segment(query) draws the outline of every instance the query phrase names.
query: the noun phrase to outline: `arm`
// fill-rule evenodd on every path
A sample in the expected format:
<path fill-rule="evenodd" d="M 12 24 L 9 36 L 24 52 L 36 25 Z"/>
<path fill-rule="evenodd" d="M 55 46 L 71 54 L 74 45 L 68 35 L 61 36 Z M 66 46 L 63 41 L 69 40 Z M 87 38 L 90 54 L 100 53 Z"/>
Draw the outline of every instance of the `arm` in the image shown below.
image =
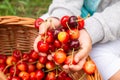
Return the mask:
<path fill-rule="evenodd" d="M 48 19 L 47 18 L 48 17 L 52 17 L 52 16 L 60 18 L 65 15 L 70 15 L 68 16 L 73 15 L 80 15 L 81 14 L 80 10 L 83 4 L 83 0 L 53 0 L 50 6 L 49 5 L 48 13 L 46 14 L 47 15 L 43 16 L 40 17 Z M 44 17 L 46 16 L 47 16 L 47 17 Z"/>
<path fill-rule="evenodd" d="M 114 40 L 120 37 L 120 15 L 119 17 L 120 13 L 120 1 L 115 4 L 107 8 L 102 12 L 100 13 L 96 13 L 91 17 L 85 20 L 85 27 L 88 32 L 89 33 L 92 40 L 92 44 L 93 44 L 97 42 L 106 42 L 110 40 Z"/>

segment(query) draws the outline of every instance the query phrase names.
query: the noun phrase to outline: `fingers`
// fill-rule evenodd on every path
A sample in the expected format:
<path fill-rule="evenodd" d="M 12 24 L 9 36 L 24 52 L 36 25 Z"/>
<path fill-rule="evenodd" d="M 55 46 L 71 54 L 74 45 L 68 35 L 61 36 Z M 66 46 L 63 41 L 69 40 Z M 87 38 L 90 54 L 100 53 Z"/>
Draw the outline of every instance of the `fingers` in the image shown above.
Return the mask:
<path fill-rule="evenodd" d="M 38 35 L 34 42 L 33 47 L 36 52 L 38 52 L 38 50 L 37 45 L 40 40 L 41 40 L 41 36 L 39 35 Z"/>
<path fill-rule="evenodd" d="M 85 58 L 80 61 L 79 62 L 77 65 L 69 65 L 69 69 L 72 71 L 77 72 L 75 71 L 80 71 L 82 68 L 86 60 L 86 58 Z"/>
<path fill-rule="evenodd" d="M 48 27 L 50 30 L 51 28 L 54 29 L 55 29 L 55 28 L 60 26 L 60 22 L 59 19 L 55 18 L 49 18 L 46 20 L 40 25 L 39 30 L 39 34 L 43 34 L 47 31 Z"/>

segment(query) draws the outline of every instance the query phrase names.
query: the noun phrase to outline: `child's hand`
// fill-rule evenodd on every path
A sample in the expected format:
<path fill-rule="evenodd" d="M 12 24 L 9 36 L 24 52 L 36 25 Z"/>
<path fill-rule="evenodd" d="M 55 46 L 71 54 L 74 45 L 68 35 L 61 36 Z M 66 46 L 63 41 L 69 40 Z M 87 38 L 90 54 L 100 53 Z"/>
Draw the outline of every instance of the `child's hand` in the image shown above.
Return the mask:
<path fill-rule="evenodd" d="M 79 39 L 80 43 L 81 46 L 79 47 L 81 47 L 78 53 L 76 53 L 74 59 L 76 63 L 77 61 L 77 64 L 75 65 L 65 65 L 62 67 L 66 70 L 78 71 L 82 69 L 84 62 L 85 64 L 86 59 L 88 56 L 90 52 L 92 47 L 92 43 L 89 35 L 85 29 L 81 29 L 83 30 L 80 30 L 80 35 Z M 46 32 L 48 28 L 52 28 L 50 27 L 54 25 L 56 27 L 60 26 L 60 21 L 58 19 L 54 18 L 50 18 L 46 20 L 48 20 L 47 22 L 43 22 L 40 27 L 39 30 L 39 34 L 41 34 L 42 34 Z M 35 40 L 34 45 L 34 50 L 38 52 L 37 45 L 38 41 L 42 40 L 41 39 L 41 36 L 39 35 L 38 36 Z M 51 24 L 49 20 L 53 20 L 52 21 L 52 22 Z"/>
<path fill-rule="evenodd" d="M 44 34 L 47 30 L 49 28 L 55 27 L 59 27 L 60 26 L 60 22 L 59 19 L 52 17 L 54 18 L 50 17 L 52 18 L 49 18 L 40 25 L 39 30 L 39 35 L 37 37 L 34 42 L 34 46 L 33 46 L 35 51 L 38 52 L 37 45 L 37 44 L 41 39 L 41 35 L 40 34 Z"/>
<path fill-rule="evenodd" d="M 90 52 L 92 47 L 92 43 L 90 38 L 89 35 L 85 29 L 81 29 L 83 30 L 80 30 L 80 35 L 79 39 L 80 43 L 81 47 L 80 45 L 81 48 L 77 54 L 76 54 L 74 58 L 75 62 L 79 63 L 76 65 L 64 65 L 63 67 L 66 71 L 70 70 L 74 71 L 78 71 L 81 70 L 86 60 L 86 59 L 88 56 Z"/>
<path fill-rule="evenodd" d="M 3 72 L 0 71 L 0 80 L 7 80 L 7 79 Z"/>

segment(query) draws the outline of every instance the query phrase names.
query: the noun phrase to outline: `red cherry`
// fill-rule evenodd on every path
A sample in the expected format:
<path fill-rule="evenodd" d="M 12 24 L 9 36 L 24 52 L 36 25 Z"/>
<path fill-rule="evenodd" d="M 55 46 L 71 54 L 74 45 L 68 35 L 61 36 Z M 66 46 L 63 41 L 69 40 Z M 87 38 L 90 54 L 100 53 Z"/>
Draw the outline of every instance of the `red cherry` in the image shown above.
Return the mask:
<path fill-rule="evenodd" d="M 85 25 L 84 19 L 82 19 L 79 15 L 78 18 L 78 29 L 80 30 L 84 28 L 84 23 Z"/>
<path fill-rule="evenodd" d="M 46 76 L 45 80 L 56 80 L 56 76 L 55 72 L 48 72 L 47 76 Z"/>
<path fill-rule="evenodd" d="M 69 16 L 63 16 L 61 19 L 61 24 L 64 28 L 68 28 L 67 23 L 68 25 Z"/>
<path fill-rule="evenodd" d="M 49 44 L 48 43 L 43 41 L 39 41 L 37 47 L 40 53 L 41 52 L 46 53 L 47 52 L 49 48 Z"/>
<path fill-rule="evenodd" d="M 31 72 L 30 75 L 30 80 L 36 80 L 35 73 L 36 72 Z"/>
<path fill-rule="evenodd" d="M 48 61 L 46 64 L 46 68 L 49 70 L 56 68 L 55 67 L 55 63 L 52 61 Z"/>
<path fill-rule="evenodd" d="M 12 76 L 10 80 L 21 80 L 19 77 L 15 76 L 13 78 Z"/>
<path fill-rule="evenodd" d="M 20 50 L 19 50 L 14 50 L 12 54 L 15 58 L 19 60 L 20 58 L 21 60 L 22 54 Z"/>
<path fill-rule="evenodd" d="M 44 78 L 45 74 L 42 70 L 37 70 L 35 73 L 36 80 L 42 80 Z"/>
<path fill-rule="evenodd" d="M 29 54 L 27 53 L 23 53 L 22 58 L 24 61 L 28 61 L 30 58 Z"/>
<path fill-rule="evenodd" d="M 44 21 L 42 18 L 39 18 L 35 20 L 35 28 L 39 29 L 40 24 Z"/>
<path fill-rule="evenodd" d="M 28 72 L 22 71 L 21 71 L 18 76 L 21 78 L 23 79 L 21 80 L 31 80 L 29 78 L 30 76 Z"/>
<path fill-rule="evenodd" d="M 60 48 L 61 46 L 61 42 L 60 41 L 56 39 L 54 42 L 54 46 L 57 48 Z"/>
<path fill-rule="evenodd" d="M 0 54 L 0 64 L 4 64 L 6 62 L 7 56 L 3 54 Z"/>
<path fill-rule="evenodd" d="M 39 60 L 40 63 L 45 64 L 47 61 L 47 56 L 40 56 L 38 60 Z"/>
<path fill-rule="evenodd" d="M 36 52 L 33 50 L 32 49 L 29 55 L 30 55 L 30 58 L 36 59 L 35 60 L 39 58 L 39 56 L 38 52 Z"/>
<path fill-rule="evenodd" d="M 27 72 L 30 72 L 28 73 L 35 71 L 36 68 L 34 64 L 28 64 L 28 68 Z"/>
<path fill-rule="evenodd" d="M 47 36 L 46 41 L 47 43 L 51 43 L 54 42 L 53 32 L 51 31 L 47 31 Z"/>
<path fill-rule="evenodd" d="M 70 56 L 67 56 L 64 62 L 64 63 L 68 65 L 71 64 L 76 64 L 76 63 L 73 58 L 72 56 L 73 55 L 68 55 Z M 73 62 L 72 60 L 73 59 Z"/>

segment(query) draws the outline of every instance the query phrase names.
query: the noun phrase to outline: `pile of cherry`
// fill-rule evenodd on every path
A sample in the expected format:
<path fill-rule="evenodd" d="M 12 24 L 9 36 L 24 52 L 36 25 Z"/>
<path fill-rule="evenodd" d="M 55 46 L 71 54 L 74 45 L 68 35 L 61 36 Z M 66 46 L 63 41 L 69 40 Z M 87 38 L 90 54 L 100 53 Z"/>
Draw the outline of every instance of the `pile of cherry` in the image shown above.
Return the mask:
<path fill-rule="evenodd" d="M 4 54 L 0 54 L 0 71 L 5 72 L 3 73 L 7 76 L 7 80 L 72 80 L 72 79 L 62 68 L 61 70 L 62 65 L 67 64 L 65 65 L 77 64 L 74 60 L 74 56 L 77 51 L 80 50 L 80 43 L 78 39 L 79 39 L 80 35 L 80 30 L 83 29 L 84 25 L 84 21 L 81 17 L 71 16 L 63 16 L 60 21 L 61 22 L 61 26 L 56 28 L 54 26 L 52 29 L 48 29 L 44 34 L 41 34 L 41 40 L 38 42 L 37 47 L 39 52 L 35 52 L 34 49 L 27 53 L 22 52 L 19 50 L 15 50 L 13 51 L 11 56 L 8 56 Z M 88 74 L 93 74 L 96 69 L 95 64 L 91 61 L 86 61 L 85 65 L 83 66 L 83 70 Z M 40 18 L 38 18 L 35 22 L 35 27 L 37 28 L 41 27 L 40 24 L 45 21 Z M 44 54 L 46 55 L 40 55 L 40 53 Z"/>

